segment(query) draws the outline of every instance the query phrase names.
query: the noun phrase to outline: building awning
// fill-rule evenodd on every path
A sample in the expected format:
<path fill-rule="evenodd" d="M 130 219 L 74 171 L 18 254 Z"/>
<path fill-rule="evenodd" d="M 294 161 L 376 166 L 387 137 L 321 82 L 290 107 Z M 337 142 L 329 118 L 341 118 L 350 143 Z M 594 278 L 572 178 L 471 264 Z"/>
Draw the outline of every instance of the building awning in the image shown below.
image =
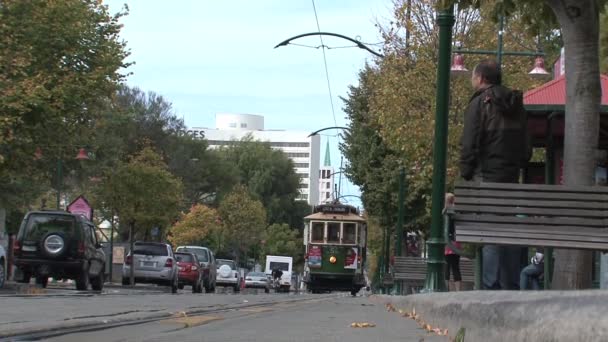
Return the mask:
<path fill-rule="evenodd" d="M 561 77 L 546 83 L 541 86 L 528 91 L 524 93 L 524 104 L 527 110 L 533 112 L 555 112 L 564 111 L 566 100 L 566 80 L 564 76 Z M 601 75 L 600 79 L 602 88 L 601 109 L 601 113 L 608 113 L 608 91 L 603 91 L 608 89 L 608 75 Z"/>

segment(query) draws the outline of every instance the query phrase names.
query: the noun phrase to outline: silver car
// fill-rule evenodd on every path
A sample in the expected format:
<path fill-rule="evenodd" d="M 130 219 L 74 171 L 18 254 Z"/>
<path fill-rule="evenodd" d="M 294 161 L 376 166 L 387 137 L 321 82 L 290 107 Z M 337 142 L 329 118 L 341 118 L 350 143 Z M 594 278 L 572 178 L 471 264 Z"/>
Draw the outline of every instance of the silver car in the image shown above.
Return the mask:
<path fill-rule="evenodd" d="M 143 283 L 154 284 L 171 287 L 172 293 L 176 293 L 178 289 L 178 268 L 177 263 L 170 245 L 164 243 L 146 242 L 135 242 L 133 250 L 133 253 L 129 253 L 125 259 L 122 272 L 122 285 L 130 285 L 130 278 L 131 266 L 134 265 L 134 275 L 136 283 Z"/>
<path fill-rule="evenodd" d="M 265 293 L 269 293 L 270 283 L 266 274 L 262 272 L 251 272 L 246 275 L 245 280 L 245 288 L 257 288 L 264 289 Z"/>

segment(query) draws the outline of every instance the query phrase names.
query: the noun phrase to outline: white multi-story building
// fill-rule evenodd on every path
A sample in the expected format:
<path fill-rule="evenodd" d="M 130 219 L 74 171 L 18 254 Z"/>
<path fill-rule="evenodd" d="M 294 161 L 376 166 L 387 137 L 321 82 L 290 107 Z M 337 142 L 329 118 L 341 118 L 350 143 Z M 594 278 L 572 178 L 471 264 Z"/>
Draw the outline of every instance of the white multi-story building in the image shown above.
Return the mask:
<path fill-rule="evenodd" d="M 335 198 L 334 168 L 331 166 L 330 149 L 329 142 L 327 142 L 325 154 L 324 165 L 320 167 L 319 176 L 319 204 L 330 202 L 332 202 Z"/>
<path fill-rule="evenodd" d="M 210 148 L 224 146 L 250 135 L 256 140 L 269 142 L 272 148 L 281 150 L 293 161 L 296 173 L 301 176 L 300 195 L 299 200 L 304 200 L 313 205 L 319 203 L 319 188 L 318 181 L 320 158 L 320 138 L 317 134 L 308 138 L 309 132 L 280 130 L 264 130 L 264 117 L 259 115 L 245 114 L 227 114 L 221 113 L 216 115 L 216 129 L 204 128 L 191 128 L 186 132 L 195 137 L 204 138 L 208 141 Z"/>

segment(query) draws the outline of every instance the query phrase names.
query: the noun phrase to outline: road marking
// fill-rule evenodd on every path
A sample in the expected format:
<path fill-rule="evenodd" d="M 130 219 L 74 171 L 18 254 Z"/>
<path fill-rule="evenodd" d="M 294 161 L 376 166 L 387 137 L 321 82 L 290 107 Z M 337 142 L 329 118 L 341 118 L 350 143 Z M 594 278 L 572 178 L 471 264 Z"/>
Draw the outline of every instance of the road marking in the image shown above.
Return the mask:
<path fill-rule="evenodd" d="M 199 326 L 210 322 L 219 320 L 223 320 L 223 317 L 213 316 L 193 316 L 191 317 L 184 317 L 166 320 L 161 321 L 161 323 L 170 324 L 182 324 L 185 328 L 189 328 Z"/>
<path fill-rule="evenodd" d="M 258 308 L 248 308 L 240 309 L 239 311 L 245 312 L 258 313 L 272 311 L 272 309 L 271 308 L 267 308 L 262 307 Z"/>

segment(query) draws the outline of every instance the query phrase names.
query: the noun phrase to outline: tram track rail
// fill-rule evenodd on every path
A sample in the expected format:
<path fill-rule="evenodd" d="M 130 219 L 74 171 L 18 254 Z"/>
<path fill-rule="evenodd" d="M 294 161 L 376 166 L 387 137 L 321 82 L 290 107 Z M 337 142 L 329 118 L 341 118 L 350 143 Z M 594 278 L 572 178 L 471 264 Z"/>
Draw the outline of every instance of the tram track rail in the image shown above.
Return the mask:
<path fill-rule="evenodd" d="M 36 330 L 36 331 L 20 332 L 4 334 L 0 331 L 0 342 L 8 342 L 37 341 L 73 334 L 100 331 L 129 326 L 141 325 L 171 319 L 185 317 L 193 317 L 230 312 L 246 309 L 251 309 L 266 308 L 281 304 L 304 303 L 325 300 L 342 296 L 342 294 L 318 296 L 285 300 L 280 300 L 258 303 L 245 303 L 226 305 L 218 305 L 217 307 L 192 309 L 188 311 L 155 313 L 142 317 L 129 318 L 119 317 L 102 321 L 88 322 L 73 322 L 73 325 L 65 326 L 44 327 Z"/>

